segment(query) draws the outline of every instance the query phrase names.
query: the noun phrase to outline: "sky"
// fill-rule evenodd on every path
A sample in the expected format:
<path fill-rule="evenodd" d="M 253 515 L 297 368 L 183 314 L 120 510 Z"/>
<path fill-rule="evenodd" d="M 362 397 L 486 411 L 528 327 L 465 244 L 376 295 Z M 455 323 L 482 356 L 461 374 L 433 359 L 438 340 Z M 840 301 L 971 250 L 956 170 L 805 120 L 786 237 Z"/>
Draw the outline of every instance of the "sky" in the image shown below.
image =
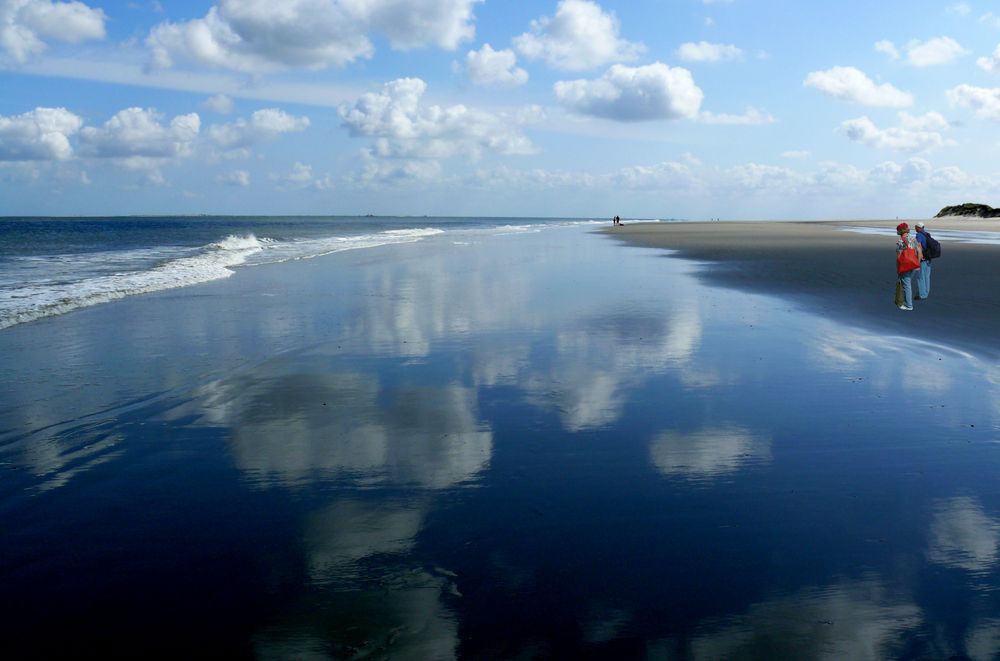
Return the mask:
<path fill-rule="evenodd" d="M 932 217 L 942 206 L 970 201 L 1000 205 L 1000 2 L 733 0 L 281 0 L 78 2 L 0 0 L 0 215 L 281 214 L 773 219 Z"/>

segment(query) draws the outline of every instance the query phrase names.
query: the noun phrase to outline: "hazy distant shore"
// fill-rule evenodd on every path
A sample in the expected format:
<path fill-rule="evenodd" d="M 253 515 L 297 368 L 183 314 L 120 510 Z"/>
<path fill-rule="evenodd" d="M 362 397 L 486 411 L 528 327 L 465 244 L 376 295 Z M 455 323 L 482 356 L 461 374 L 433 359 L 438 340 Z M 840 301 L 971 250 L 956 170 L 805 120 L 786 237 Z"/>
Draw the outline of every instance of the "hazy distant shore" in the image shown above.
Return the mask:
<path fill-rule="evenodd" d="M 678 257 L 704 262 L 697 274 L 710 283 L 789 297 L 818 312 L 844 322 L 876 327 L 892 334 L 952 344 L 992 356 L 999 356 L 996 329 L 1000 327 L 1000 246 L 943 241 L 942 258 L 934 261 L 930 298 L 917 302 L 914 313 L 898 311 L 891 301 L 895 282 L 893 236 L 845 231 L 845 227 L 872 227 L 892 231 L 899 220 L 874 220 L 870 221 L 631 223 L 604 231 L 630 245 L 670 249 Z M 1000 222 L 993 220 L 926 219 L 928 230 L 953 230 L 1000 232 Z"/>

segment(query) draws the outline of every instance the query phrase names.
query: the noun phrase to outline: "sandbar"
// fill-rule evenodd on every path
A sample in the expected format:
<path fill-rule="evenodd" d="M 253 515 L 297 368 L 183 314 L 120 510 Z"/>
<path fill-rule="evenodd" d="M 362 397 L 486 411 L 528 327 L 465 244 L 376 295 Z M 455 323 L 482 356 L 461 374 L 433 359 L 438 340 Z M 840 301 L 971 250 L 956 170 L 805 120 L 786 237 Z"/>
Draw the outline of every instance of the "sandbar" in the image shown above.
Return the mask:
<path fill-rule="evenodd" d="M 992 358 L 1000 357 L 1000 245 L 963 243 L 942 239 L 942 257 L 933 261 L 930 297 L 915 302 L 914 312 L 901 311 L 892 304 L 896 279 L 893 236 L 845 231 L 849 226 L 879 228 L 892 232 L 899 220 L 861 221 L 631 222 L 602 231 L 630 245 L 668 249 L 670 256 L 699 261 L 696 274 L 711 284 L 791 298 L 811 311 L 848 324 L 860 325 L 896 336 L 946 344 Z M 928 231 L 946 230 L 1000 232 L 1000 220 L 934 219 L 925 221 Z"/>

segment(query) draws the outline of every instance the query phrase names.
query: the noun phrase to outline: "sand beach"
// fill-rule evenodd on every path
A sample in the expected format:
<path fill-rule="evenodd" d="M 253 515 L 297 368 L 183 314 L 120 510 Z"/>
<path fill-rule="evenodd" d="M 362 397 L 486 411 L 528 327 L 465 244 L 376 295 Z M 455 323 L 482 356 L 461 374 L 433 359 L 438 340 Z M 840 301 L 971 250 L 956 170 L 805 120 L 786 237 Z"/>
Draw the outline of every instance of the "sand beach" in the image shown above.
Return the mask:
<path fill-rule="evenodd" d="M 930 233 L 942 232 L 943 258 L 934 261 L 930 298 L 918 302 L 914 314 L 902 313 L 891 304 L 894 287 L 894 228 L 900 220 L 771 222 L 630 223 L 604 231 L 631 245 L 669 249 L 676 256 L 705 263 L 696 272 L 709 283 L 790 297 L 810 309 L 845 323 L 861 325 L 897 335 L 956 344 L 993 356 L 1000 352 L 996 341 L 1000 320 L 1000 245 L 953 241 L 947 239 L 948 232 L 995 232 L 1000 240 L 1000 222 L 992 220 L 947 219 L 924 220 Z M 884 230 L 884 234 L 847 231 L 867 228 Z"/>

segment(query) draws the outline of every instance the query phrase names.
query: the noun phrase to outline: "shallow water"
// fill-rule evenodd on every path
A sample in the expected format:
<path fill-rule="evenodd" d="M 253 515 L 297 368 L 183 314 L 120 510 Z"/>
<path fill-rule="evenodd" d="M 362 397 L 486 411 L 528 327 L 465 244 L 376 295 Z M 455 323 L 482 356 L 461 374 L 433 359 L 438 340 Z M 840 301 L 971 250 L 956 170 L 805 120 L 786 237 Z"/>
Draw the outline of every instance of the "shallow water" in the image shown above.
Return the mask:
<path fill-rule="evenodd" d="M 3 589 L 3 645 L 20 653 L 191 651 L 270 658 L 602 656 L 669 658 L 818 658 L 993 657 L 1000 652 L 1000 487 L 1000 365 L 965 352 L 858 331 L 806 313 L 779 299 L 707 287 L 688 274 L 693 265 L 652 250 L 625 247 L 577 226 L 504 236 L 441 237 L 242 271 L 228 280 L 111 303 L 0 331 L 0 463 L 0 583 Z"/>

